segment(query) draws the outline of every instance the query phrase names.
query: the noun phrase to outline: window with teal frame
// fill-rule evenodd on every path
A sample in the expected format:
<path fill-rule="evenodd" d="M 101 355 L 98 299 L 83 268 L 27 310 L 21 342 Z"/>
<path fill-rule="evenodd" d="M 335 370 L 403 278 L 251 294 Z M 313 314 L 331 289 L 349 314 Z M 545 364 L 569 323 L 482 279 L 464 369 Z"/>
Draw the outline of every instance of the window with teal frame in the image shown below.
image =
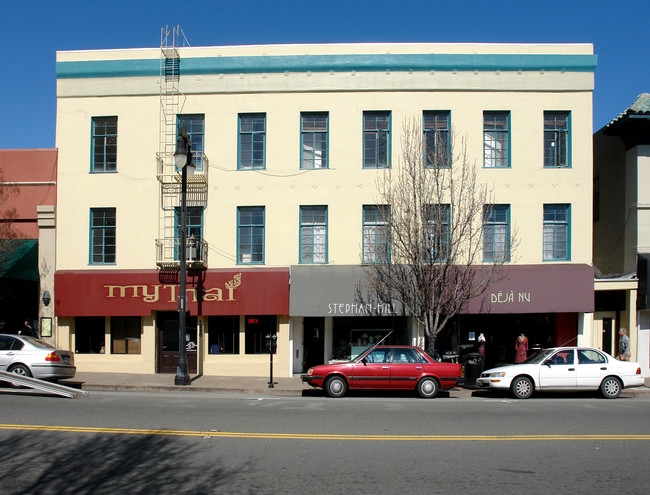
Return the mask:
<path fill-rule="evenodd" d="M 498 262 L 510 260 L 510 205 L 485 205 L 483 215 L 483 260 L 486 262 Z"/>
<path fill-rule="evenodd" d="M 424 153 L 425 168 L 449 168 L 451 165 L 450 132 L 450 111 L 425 111 L 423 115 Z"/>
<path fill-rule="evenodd" d="M 328 231 L 327 220 L 328 206 L 300 206 L 300 263 L 327 263 L 327 237 Z"/>
<path fill-rule="evenodd" d="M 379 112 L 363 112 L 363 168 L 390 168 L 390 137 L 391 115 L 390 111 L 383 111 Z"/>
<path fill-rule="evenodd" d="M 265 207 L 261 206 L 253 207 L 238 207 L 237 212 L 237 264 L 264 264 L 265 218 Z"/>
<path fill-rule="evenodd" d="M 570 205 L 566 204 L 545 204 L 543 208 L 543 261 L 566 261 L 570 260 Z"/>
<path fill-rule="evenodd" d="M 386 263 L 390 261 L 390 208 L 386 205 L 363 205 L 363 263 Z"/>
<path fill-rule="evenodd" d="M 193 159 L 193 162 L 197 171 L 203 171 L 204 135 L 204 115 L 200 114 L 195 114 L 193 115 L 177 115 L 177 134 L 182 126 L 185 129 L 186 133 L 190 139 Z"/>
<path fill-rule="evenodd" d="M 203 207 L 187 207 L 186 238 L 186 242 L 189 242 L 190 238 L 195 240 L 194 246 L 196 247 L 195 255 L 197 259 L 201 259 L 200 253 L 203 228 Z M 181 211 L 181 207 L 175 207 L 175 228 L 174 259 L 178 261 L 179 257 L 180 237 L 181 233 L 180 228 L 181 220 L 180 215 Z M 189 259 L 190 255 L 185 257 Z"/>
<path fill-rule="evenodd" d="M 116 208 L 90 208 L 90 264 L 115 264 L 116 260 Z"/>
<path fill-rule="evenodd" d="M 570 146 L 571 142 L 570 135 L 570 112 L 564 111 L 544 111 L 544 168 L 568 168 L 571 166 L 570 159 Z"/>
<path fill-rule="evenodd" d="M 238 124 L 239 130 L 238 153 L 238 170 L 265 170 L 265 156 L 266 114 L 240 114 Z"/>
<path fill-rule="evenodd" d="M 324 169 L 328 168 L 328 112 L 303 112 L 301 115 L 301 154 L 300 169 Z"/>
<path fill-rule="evenodd" d="M 510 112 L 503 112 L 485 111 L 483 115 L 484 149 L 484 168 L 506 168 L 510 167 Z"/>
<path fill-rule="evenodd" d="M 447 261 L 449 254 L 450 230 L 450 205 L 446 204 L 433 204 L 428 206 L 424 209 L 423 242 L 423 262 L 428 263 L 438 263 Z"/>
<path fill-rule="evenodd" d="M 91 127 L 91 173 L 109 173 L 116 172 L 117 150 L 117 116 L 111 116 L 109 117 L 93 117 Z"/>

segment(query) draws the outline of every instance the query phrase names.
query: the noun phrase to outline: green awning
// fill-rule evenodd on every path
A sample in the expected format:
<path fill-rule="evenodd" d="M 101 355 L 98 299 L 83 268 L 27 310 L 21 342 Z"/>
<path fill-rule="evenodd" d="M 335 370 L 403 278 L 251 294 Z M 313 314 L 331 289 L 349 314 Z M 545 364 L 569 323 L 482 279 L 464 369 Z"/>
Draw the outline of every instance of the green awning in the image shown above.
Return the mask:
<path fill-rule="evenodd" d="M 39 282 L 38 259 L 38 241 L 34 239 L 19 239 L 0 242 L 2 248 L 6 254 L 0 253 L 0 278 L 5 279 L 15 279 Z"/>

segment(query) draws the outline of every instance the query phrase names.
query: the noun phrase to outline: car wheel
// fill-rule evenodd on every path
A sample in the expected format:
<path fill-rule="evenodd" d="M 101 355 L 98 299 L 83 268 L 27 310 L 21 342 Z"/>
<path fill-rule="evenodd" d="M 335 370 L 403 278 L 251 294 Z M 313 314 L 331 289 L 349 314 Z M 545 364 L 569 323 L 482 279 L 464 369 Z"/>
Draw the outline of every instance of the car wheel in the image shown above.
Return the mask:
<path fill-rule="evenodd" d="M 619 379 L 615 377 L 606 377 L 602 382 L 600 386 L 600 391 L 604 398 L 610 399 L 614 399 L 618 397 L 621 393 L 622 387 L 621 383 Z"/>
<path fill-rule="evenodd" d="M 425 377 L 418 382 L 417 389 L 418 394 L 423 398 L 433 398 L 437 395 L 440 388 L 438 382 L 435 378 Z"/>
<path fill-rule="evenodd" d="M 347 383 L 345 379 L 339 376 L 333 376 L 328 378 L 325 384 L 325 390 L 329 396 L 335 398 L 342 397 L 346 394 L 348 387 Z"/>
<path fill-rule="evenodd" d="M 516 399 L 527 399 L 532 395 L 534 388 L 533 382 L 529 378 L 525 377 L 518 377 L 511 383 L 511 390 Z"/>
<path fill-rule="evenodd" d="M 9 369 L 9 372 L 14 373 L 21 376 L 28 377 L 32 377 L 32 375 L 30 371 L 26 366 L 22 365 L 15 365 Z"/>

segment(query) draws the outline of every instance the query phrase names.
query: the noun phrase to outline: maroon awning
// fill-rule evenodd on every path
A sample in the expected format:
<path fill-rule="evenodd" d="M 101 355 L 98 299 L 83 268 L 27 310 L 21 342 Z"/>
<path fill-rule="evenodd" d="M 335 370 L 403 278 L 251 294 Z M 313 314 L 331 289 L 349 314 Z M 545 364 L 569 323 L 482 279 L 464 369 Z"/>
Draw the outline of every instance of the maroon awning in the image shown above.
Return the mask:
<path fill-rule="evenodd" d="M 153 311 L 176 311 L 178 307 L 177 299 L 179 288 L 176 274 L 171 281 L 165 281 L 168 276 L 155 270 L 72 270 L 55 272 L 55 315 L 60 316 L 148 316 Z M 188 277 L 187 290 L 188 311 L 193 315 L 289 315 L 289 268 L 270 268 L 268 269 L 208 270 Z"/>
<path fill-rule="evenodd" d="M 594 312 L 594 268 L 585 264 L 545 264 L 543 265 L 525 265 L 503 266 L 507 277 L 502 281 L 493 283 L 481 297 L 472 300 L 464 312 L 469 314 L 486 313 L 551 313 Z"/>

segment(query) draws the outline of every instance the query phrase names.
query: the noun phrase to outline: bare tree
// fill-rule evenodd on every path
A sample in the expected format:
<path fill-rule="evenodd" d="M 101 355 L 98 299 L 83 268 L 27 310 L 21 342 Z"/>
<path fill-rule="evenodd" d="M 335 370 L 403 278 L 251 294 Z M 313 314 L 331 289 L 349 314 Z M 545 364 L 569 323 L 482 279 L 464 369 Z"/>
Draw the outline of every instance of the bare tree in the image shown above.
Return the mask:
<path fill-rule="evenodd" d="M 376 298 L 386 303 L 390 302 L 404 314 L 415 317 L 425 329 L 427 351 L 434 352 L 436 337 L 454 316 L 460 313 L 471 299 L 481 296 L 491 284 L 508 276 L 503 266 L 513 248 L 514 238 L 504 231 L 485 232 L 487 245 L 493 247 L 491 262 L 483 262 L 484 238 L 483 219 L 493 214 L 493 196 L 487 184 L 477 182 L 477 166 L 468 159 L 466 140 L 456 141 L 451 132 L 433 130 L 425 133 L 418 118 L 405 119 L 403 126 L 401 157 L 397 168 L 390 168 L 380 172 L 377 181 L 379 211 L 383 213 L 387 240 L 383 256 L 365 265 L 368 285 Z M 377 236 L 371 239 L 373 233 L 367 230 L 364 234 L 364 250 L 367 246 L 378 248 Z M 370 261 L 364 252 L 364 262 Z"/>
<path fill-rule="evenodd" d="M 6 269 L 6 265 L 12 258 L 15 250 L 19 247 L 18 234 L 14 226 L 14 224 L 18 216 L 16 208 L 5 208 L 4 206 L 9 199 L 18 194 L 19 188 L 14 184 L 6 183 L 2 169 L 0 169 L 0 272 L 4 273 Z"/>

